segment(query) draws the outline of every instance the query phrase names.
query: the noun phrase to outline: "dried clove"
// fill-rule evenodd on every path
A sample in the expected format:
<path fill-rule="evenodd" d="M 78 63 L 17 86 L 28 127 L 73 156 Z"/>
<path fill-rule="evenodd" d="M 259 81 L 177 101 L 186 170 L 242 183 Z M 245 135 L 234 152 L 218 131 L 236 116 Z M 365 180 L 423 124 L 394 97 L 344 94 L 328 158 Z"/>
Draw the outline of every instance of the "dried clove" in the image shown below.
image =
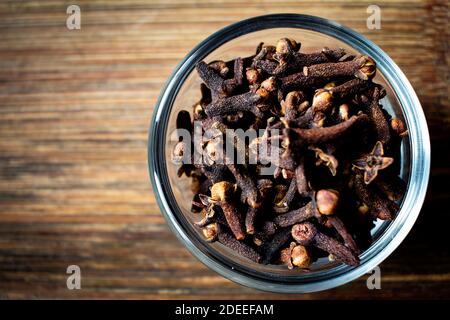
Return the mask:
<path fill-rule="evenodd" d="M 325 164 L 325 166 L 329 168 L 330 171 L 333 176 L 336 176 L 337 172 L 338 164 L 338 160 L 332 154 L 324 152 L 322 149 L 314 147 L 310 147 L 309 149 L 315 152 L 315 155 L 317 159 L 316 164 L 317 165 Z"/>
<path fill-rule="evenodd" d="M 247 258 L 255 262 L 260 263 L 262 259 L 262 257 L 258 252 L 248 245 L 236 239 L 229 233 L 223 230 L 219 230 L 217 237 L 218 241 L 222 244 L 229 248 L 237 254 Z"/>
<path fill-rule="evenodd" d="M 291 143 L 298 146 L 325 143 L 335 139 L 340 138 L 344 134 L 354 125 L 359 122 L 363 121 L 368 118 L 365 114 L 361 114 L 356 116 L 352 116 L 349 120 L 346 121 L 333 126 L 321 128 L 302 129 L 298 128 L 288 128 L 284 129 L 285 135 L 286 145 Z"/>
<path fill-rule="evenodd" d="M 371 82 L 359 79 L 360 78 L 355 78 L 335 87 L 328 89 L 334 98 L 342 100 L 351 97 L 353 97 L 359 93 L 366 90 L 372 86 L 373 85 Z"/>
<path fill-rule="evenodd" d="M 260 91 L 255 92 L 257 93 L 250 92 L 235 96 L 225 98 L 221 98 L 209 104 L 205 109 L 206 114 L 210 117 L 218 116 L 235 113 L 240 111 L 249 112 L 253 113 L 256 117 L 263 117 L 264 113 L 264 108 L 259 105 L 265 98 L 266 92 Z"/>
<path fill-rule="evenodd" d="M 215 241 L 217 238 L 219 229 L 219 225 L 216 223 L 212 223 L 203 227 L 202 231 L 206 241 L 211 242 Z"/>
<path fill-rule="evenodd" d="M 314 204 L 311 202 L 301 208 L 279 215 L 274 218 L 274 223 L 281 227 L 287 227 L 307 220 L 315 216 L 315 211 Z"/>
<path fill-rule="evenodd" d="M 275 223 L 271 221 L 266 221 L 260 226 L 259 226 L 255 232 L 253 239 L 254 243 L 260 246 L 277 232 L 277 227 Z"/>
<path fill-rule="evenodd" d="M 374 61 L 370 57 L 366 56 L 362 56 L 349 61 L 334 63 L 327 63 L 317 64 L 310 66 L 304 66 L 303 72 L 305 76 L 316 76 L 326 78 L 333 77 L 354 76 L 362 80 L 367 80 L 375 75 L 376 69 L 376 65 Z"/>
<path fill-rule="evenodd" d="M 345 245 L 351 250 L 352 250 L 354 254 L 359 255 L 360 251 L 360 249 L 340 218 L 334 215 L 332 216 L 328 216 L 327 219 L 330 223 L 336 230 L 343 240 Z"/>
<path fill-rule="evenodd" d="M 228 69 L 227 63 L 221 60 L 218 60 L 211 62 L 207 65 L 211 68 L 220 74 L 221 77 L 226 78 L 229 72 L 229 67 Z"/>
<path fill-rule="evenodd" d="M 354 167 L 364 171 L 364 183 L 369 184 L 378 176 L 378 171 L 386 168 L 393 163 L 394 159 L 390 157 L 383 157 L 384 154 L 383 145 L 380 141 L 377 141 L 372 151 L 363 158 L 359 159 L 353 161 L 353 165 Z"/>
<path fill-rule="evenodd" d="M 291 237 L 291 232 L 289 228 L 283 228 L 285 229 L 280 229 L 271 239 L 265 242 L 264 243 L 261 247 L 260 251 L 262 252 L 263 258 L 263 263 L 268 263 L 272 260 L 274 256 L 280 249 Z"/>
<path fill-rule="evenodd" d="M 305 170 L 305 168 L 304 157 L 301 157 L 298 162 L 298 165 L 295 170 L 295 174 L 296 180 L 297 190 L 298 194 L 302 197 L 308 197 L 310 194 L 310 189 L 306 175 Z"/>
<path fill-rule="evenodd" d="M 396 133 L 398 136 L 402 137 L 406 135 L 407 135 L 408 131 L 404 123 L 401 119 L 397 118 L 392 118 L 390 124 L 392 131 Z"/>
<path fill-rule="evenodd" d="M 330 215 L 334 214 L 338 205 L 339 201 L 339 192 L 335 190 L 329 189 L 321 189 L 323 190 L 319 190 L 316 194 L 316 204 L 319 212 L 324 215 Z"/>
<path fill-rule="evenodd" d="M 309 105 L 308 101 L 304 100 L 307 99 L 301 91 L 292 91 L 287 94 L 285 101 L 281 103 L 282 108 L 282 112 L 284 116 L 287 121 L 293 120 L 298 117 L 305 107 Z"/>
<path fill-rule="evenodd" d="M 256 185 L 254 180 L 252 180 L 250 176 L 246 174 L 243 166 L 238 167 L 238 166 L 233 164 L 229 164 L 228 167 L 236 179 L 237 183 L 241 190 L 241 201 L 248 204 L 250 207 L 257 208 L 261 205 L 260 201 L 260 197 L 257 190 Z"/>
<path fill-rule="evenodd" d="M 379 101 L 384 93 L 378 87 L 374 87 L 372 91 L 371 99 L 365 98 L 364 96 L 362 100 L 366 103 L 367 113 L 376 130 L 377 138 L 382 144 L 387 144 L 390 139 L 390 131 L 388 122 L 382 110 L 379 105 Z"/>
<path fill-rule="evenodd" d="M 257 69 L 253 68 L 248 68 L 246 71 L 246 77 L 247 81 L 250 85 L 254 85 L 260 82 L 261 76 L 260 72 Z"/>
<path fill-rule="evenodd" d="M 290 268 L 306 269 L 318 259 L 336 260 L 353 266 L 359 263 L 358 254 L 370 244 L 370 231 L 375 219 L 392 220 L 400 209 L 398 202 L 403 197 L 407 185 L 399 176 L 399 166 L 391 165 L 394 161 L 399 164 L 401 138 L 408 134 L 408 129 L 400 116 L 391 118 L 382 105 L 387 90 L 373 81 L 377 68 L 371 57 L 351 54 L 340 48 L 330 48 L 308 53 L 302 52 L 300 42 L 286 36 L 273 45 L 259 43 L 254 55 L 227 61 L 197 62 L 196 69 L 201 81 L 200 98 L 189 111 L 183 110 L 177 114 L 176 127 L 191 133 L 204 133 L 200 143 L 181 137 L 174 141 L 171 156 L 180 178 L 189 177 L 189 189 L 193 194 L 191 211 L 200 217 L 193 222 L 207 242 L 218 242 L 238 255 L 258 263 L 272 264 L 281 263 Z M 237 135 L 237 130 L 244 132 L 244 136 Z"/>
<path fill-rule="evenodd" d="M 336 62 L 340 59 L 345 55 L 345 51 L 342 49 L 334 49 L 324 48 L 321 52 L 303 53 L 297 52 L 292 46 L 288 45 L 288 41 L 283 41 L 283 39 L 278 42 L 281 42 L 281 46 L 285 48 L 284 52 L 277 52 L 276 56 L 281 63 L 273 70 L 272 74 L 275 75 L 281 76 L 285 74 L 292 73 L 300 70 L 304 67 L 333 61 Z"/>
<path fill-rule="evenodd" d="M 204 62 L 202 61 L 197 64 L 196 68 L 199 75 L 209 89 L 216 92 L 220 94 L 224 94 L 225 92 L 224 84 L 224 80 L 218 72 L 213 68 Z"/>
<path fill-rule="evenodd" d="M 303 269 L 308 268 L 311 262 L 311 256 L 307 248 L 301 245 L 296 244 L 295 242 L 291 242 L 289 247 L 281 250 L 280 255 L 280 259 L 281 263 L 287 265 L 289 269 L 293 269 L 294 267 L 303 268 Z"/>
<path fill-rule="evenodd" d="M 235 206 L 232 205 L 229 201 L 233 194 L 235 189 L 235 186 L 229 182 L 225 181 L 222 181 L 215 184 L 211 187 L 211 194 L 210 201 L 213 203 L 218 203 L 222 209 L 228 224 L 236 239 L 241 240 L 245 238 L 245 235 L 241 221 L 241 218 Z"/>
<path fill-rule="evenodd" d="M 255 220 L 257 212 L 257 209 L 250 206 L 249 207 L 246 214 L 245 221 L 246 233 L 249 234 L 254 234 L 255 230 Z"/>
<path fill-rule="evenodd" d="M 376 179 L 374 182 L 375 186 L 391 201 L 397 201 L 401 199 L 406 191 L 406 184 L 402 179 L 395 175 L 390 174 L 386 176 L 380 177 L 382 179 Z"/>
<path fill-rule="evenodd" d="M 388 204 L 388 200 L 383 200 L 377 193 L 370 190 L 364 180 L 363 176 L 359 173 L 355 175 L 353 183 L 355 191 L 357 195 L 361 202 L 368 206 L 370 211 L 373 218 L 378 218 L 382 220 L 391 220 L 393 217 Z"/>
<path fill-rule="evenodd" d="M 294 225 L 292 228 L 292 237 L 300 244 L 304 246 L 312 245 L 333 255 L 336 259 L 341 261 L 349 265 L 354 266 L 359 265 L 359 260 L 357 256 L 349 249 L 345 246 L 336 240 L 318 231 L 316 227 L 310 222 L 305 222 L 303 223 Z"/>
<path fill-rule="evenodd" d="M 289 207 L 294 198 L 297 191 L 297 180 L 295 176 L 291 179 L 289 187 L 286 193 L 283 198 L 279 202 L 275 203 L 274 210 L 276 212 L 287 212 L 289 209 Z"/>
<path fill-rule="evenodd" d="M 301 268 L 308 268 L 311 262 L 311 259 L 310 254 L 307 248 L 303 246 L 299 245 L 297 245 L 293 247 L 291 251 L 291 255 L 292 265 Z"/>
<path fill-rule="evenodd" d="M 329 82 L 330 78 L 325 78 L 318 76 L 305 76 L 303 72 L 299 72 L 291 75 L 286 76 L 280 79 L 280 87 L 282 91 L 286 91 L 306 89 L 316 89 Z"/>

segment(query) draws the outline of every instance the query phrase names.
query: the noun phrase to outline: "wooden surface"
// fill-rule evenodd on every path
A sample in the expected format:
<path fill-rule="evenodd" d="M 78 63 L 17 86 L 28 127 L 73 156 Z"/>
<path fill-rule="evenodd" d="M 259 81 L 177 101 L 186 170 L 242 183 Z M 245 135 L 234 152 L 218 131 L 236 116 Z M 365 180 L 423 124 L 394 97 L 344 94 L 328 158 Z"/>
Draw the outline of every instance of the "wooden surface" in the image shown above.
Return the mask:
<path fill-rule="evenodd" d="M 448 139 L 450 116 L 449 91 L 449 15 L 446 1 L 376 1 L 382 10 L 382 30 L 366 29 L 366 7 L 374 1 L 274 1 L 242 2 L 225 0 L 205 1 L 186 0 L 54 1 L 1 1 L 0 6 L 0 298 L 166 298 L 231 299 L 235 298 L 334 299 L 450 298 L 450 255 L 448 247 L 450 158 Z M 283 295 L 264 293 L 237 285 L 215 274 L 190 255 L 169 231 L 154 199 L 148 178 L 146 153 L 148 124 L 160 89 L 174 67 L 194 45 L 219 28 L 248 17 L 276 12 L 288 12 L 312 14 L 336 20 L 364 34 L 383 48 L 401 67 L 418 93 L 429 123 L 433 149 L 431 178 L 427 199 L 418 222 L 404 243 L 382 265 L 382 290 L 367 290 L 365 277 L 339 288 L 315 294 Z M 69 31 L 66 27 L 66 7 L 74 2 L 82 8 L 81 30 Z M 66 267 L 72 264 L 80 265 L 82 272 L 82 289 L 70 291 L 66 287 Z"/>

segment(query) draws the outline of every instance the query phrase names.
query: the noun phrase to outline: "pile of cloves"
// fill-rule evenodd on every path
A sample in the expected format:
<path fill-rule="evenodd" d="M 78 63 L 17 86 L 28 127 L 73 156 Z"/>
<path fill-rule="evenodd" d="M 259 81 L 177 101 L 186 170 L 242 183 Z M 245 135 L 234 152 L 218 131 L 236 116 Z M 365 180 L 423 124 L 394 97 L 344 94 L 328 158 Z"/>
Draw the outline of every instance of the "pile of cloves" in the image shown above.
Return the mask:
<path fill-rule="evenodd" d="M 191 188 L 193 192 L 192 211 L 202 216 L 196 223 L 207 241 L 218 241 L 240 255 L 259 263 L 270 264 L 284 264 L 291 268 L 308 269 L 317 258 L 324 257 L 354 266 L 359 264 L 359 256 L 371 243 L 370 231 L 376 219 L 389 220 L 394 218 L 406 188 L 405 182 L 399 177 L 401 138 L 408 134 L 404 124 L 399 118 L 392 118 L 379 103 L 387 93 L 382 86 L 372 81 L 376 71 L 376 62 L 368 56 L 348 54 L 345 50 L 324 48 L 321 52 L 300 53 L 300 43 L 284 37 L 275 46 L 260 44 L 252 56 L 226 61 L 200 62 L 195 66 L 201 79 L 201 98 L 191 111 L 181 111 L 177 118 L 177 129 L 182 129 L 194 135 L 194 122 L 201 124 L 200 132 L 204 133 L 212 129 L 222 134 L 222 141 L 227 140 L 228 129 L 257 130 L 263 134 L 242 143 L 232 140 L 233 156 L 225 156 L 218 162 L 219 155 L 225 154 L 223 145 L 210 136 L 197 145 L 194 140 L 180 139 L 173 149 L 173 160 L 181 164 L 178 171 L 180 177 L 184 174 L 191 178 Z M 270 146 L 277 143 L 282 146 L 271 154 L 258 153 L 262 145 Z M 199 162 L 192 161 L 196 152 L 207 155 Z M 256 162 L 249 162 L 250 154 L 256 154 Z M 272 175 L 262 174 L 275 165 Z M 243 158 L 244 162 L 238 162 L 237 157 Z"/>

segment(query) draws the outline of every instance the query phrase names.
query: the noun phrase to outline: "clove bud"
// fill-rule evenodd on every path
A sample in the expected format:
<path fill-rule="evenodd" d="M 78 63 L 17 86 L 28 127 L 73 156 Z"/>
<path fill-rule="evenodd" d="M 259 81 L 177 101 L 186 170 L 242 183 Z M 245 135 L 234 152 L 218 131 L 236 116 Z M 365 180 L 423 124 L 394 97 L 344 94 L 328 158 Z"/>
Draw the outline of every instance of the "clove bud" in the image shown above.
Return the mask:
<path fill-rule="evenodd" d="M 328 189 L 321 189 L 323 190 L 319 190 L 316 194 L 316 202 L 318 210 L 321 214 L 325 215 L 329 215 L 334 214 L 339 202 L 339 194 L 336 190 Z"/>

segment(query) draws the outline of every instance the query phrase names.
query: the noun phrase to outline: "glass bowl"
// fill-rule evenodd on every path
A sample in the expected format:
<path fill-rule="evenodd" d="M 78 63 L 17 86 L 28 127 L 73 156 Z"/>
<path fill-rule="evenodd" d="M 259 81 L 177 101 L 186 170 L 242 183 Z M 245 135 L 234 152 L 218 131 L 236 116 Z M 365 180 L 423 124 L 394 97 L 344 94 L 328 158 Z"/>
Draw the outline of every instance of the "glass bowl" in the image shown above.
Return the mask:
<path fill-rule="evenodd" d="M 425 118 L 419 101 L 412 87 L 398 66 L 376 45 L 358 33 L 335 22 L 312 16 L 293 14 L 274 14 L 249 19 L 228 26 L 210 36 L 191 51 L 175 69 L 161 93 L 155 109 L 149 134 L 148 153 L 150 176 L 157 201 L 170 227 L 180 240 L 199 260 L 223 276 L 240 284 L 265 291 L 298 293 L 319 291 L 338 286 L 353 280 L 370 271 L 384 260 L 398 247 L 412 227 L 420 211 L 425 195 L 429 176 L 430 156 L 429 135 Z M 191 111 L 191 107 L 200 97 L 199 87 L 201 82 L 195 70 L 195 64 L 199 61 L 228 60 L 252 54 L 259 42 L 274 43 L 282 37 L 289 37 L 302 42 L 302 52 L 316 51 L 326 46 L 332 48 L 341 47 L 350 52 L 356 52 L 371 56 L 377 63 L 378 71 L 375 80 L 386 88 L 387 94 L 381 104 L 393 116 L 400 117 L 406 124 L 410 135 L 402 141 L 401 152 L 400 176 L 408 183 L 407 191 L 400 204 L 401 208 L 393 221 L 378 221 L 372 231 L 373 244 L 360 255 L 360 266 L 354 267 L 329 261 L 323 258 L 314 263 L 308 272 L 289 270 L 284 266 L 257 264 L 240 256 L 218 243 L 207 243 L 198 229 L 193 225 L 193 221 L 198 221 L 198 216 L 189 211 L 193 194 L 189 191 L 189 178 L 178 178 L 176 172 L 178 167 L 171 162 L 171 154 L 174 142 L 170 141 L 170 134 L 175 130 L 176 116 L 181 109 Z"/>

